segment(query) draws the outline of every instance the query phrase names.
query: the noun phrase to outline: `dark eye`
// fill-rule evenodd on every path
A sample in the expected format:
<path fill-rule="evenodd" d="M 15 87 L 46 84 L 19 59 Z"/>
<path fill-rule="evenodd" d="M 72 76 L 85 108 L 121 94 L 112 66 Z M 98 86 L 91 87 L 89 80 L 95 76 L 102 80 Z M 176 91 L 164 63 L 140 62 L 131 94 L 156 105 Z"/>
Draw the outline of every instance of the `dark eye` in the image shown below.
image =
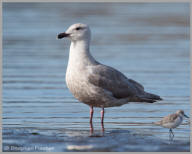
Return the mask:
<path fill-rule="evenodd" d="M 78 30 L 83 29 L 81 27 L 77 27 L 76 30 Z"/>

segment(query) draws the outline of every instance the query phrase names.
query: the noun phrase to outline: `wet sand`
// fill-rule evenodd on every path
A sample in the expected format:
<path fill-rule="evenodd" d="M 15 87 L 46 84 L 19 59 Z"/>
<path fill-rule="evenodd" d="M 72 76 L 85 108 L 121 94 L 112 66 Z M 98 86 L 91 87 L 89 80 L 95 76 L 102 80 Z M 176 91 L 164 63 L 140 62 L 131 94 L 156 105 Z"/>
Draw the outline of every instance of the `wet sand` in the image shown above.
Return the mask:
<path fill-rule="evenodd" d="M 3 146 L 3 151 L 15 152 L 32 151 L 48 152 L 52 151 L 57 152 L 81 151 L 79 152 L 88 151 L 97 152 L 101 151 L 106 152 L 121 152 L 125 151 L 134 152 L 141 152 L 139 151 L 147 152 L 151 151 L 171 152 L 186 152 L 190 151 L 189 145 L 189 141 L 185 141 L 175 140 L 172 141 L 168 140 L 163 140 L 153 136 L 154 135 L 148 135 L 131 130 L 116 129 L 114 130 L 108 130 L 103 134 L 101 130 L 96 130 L 93 135 L 90 135 L 90 132 L 85 130 L 51 129 L 50 130 L 44 129 L 37 130 L 36 128 L 30 128 L 8 129 L 5 128 L 3 137 L 4 141 Z"/>

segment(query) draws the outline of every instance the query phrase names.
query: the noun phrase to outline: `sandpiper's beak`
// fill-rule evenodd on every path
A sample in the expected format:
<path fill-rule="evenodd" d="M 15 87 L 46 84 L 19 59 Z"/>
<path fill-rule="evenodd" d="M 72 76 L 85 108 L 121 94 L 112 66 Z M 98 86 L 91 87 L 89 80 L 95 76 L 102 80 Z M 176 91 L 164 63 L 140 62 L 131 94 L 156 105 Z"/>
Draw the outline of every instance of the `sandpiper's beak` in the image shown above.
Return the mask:
<path fill-rule="evenodd" d="M 67 37 L 71 34 L 68 34 L 64 32 L 65 33 L 62 33 L 58 34 L 58 39 L 61 39 L 65 37 Z"/>
<path fill-rule="evenodd" d="M 185 114 L 183 115 L 187 118 L 190 118 Z"/>

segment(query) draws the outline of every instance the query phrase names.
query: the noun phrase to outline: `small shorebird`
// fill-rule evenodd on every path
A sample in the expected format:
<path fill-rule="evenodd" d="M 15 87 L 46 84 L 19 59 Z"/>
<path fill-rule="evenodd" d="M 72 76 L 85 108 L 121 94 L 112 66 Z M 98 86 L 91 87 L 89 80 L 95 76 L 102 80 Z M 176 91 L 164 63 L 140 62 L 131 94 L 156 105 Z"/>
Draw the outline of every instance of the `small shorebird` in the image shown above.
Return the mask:
<path fill-rule="evenodd" d="M 163 117 L 163 119 L 159 121 L 155 122 L 152 123 L 160 126 L 161 126 L 165 128 L 169 128 L 170 135 L 172 134 L 174 136 L 172 129 L 176 128 L 177 127 L 182 123 L 183 119 L 183 117 L 189 118 L 184 112 L 183 110 L 180 110 L 176 111 L 176 113 L 171 114 L 167 116 Z"/>
<path fill-rule="evenodd" d="M 102 108 L 101 115 L 101 122 L 103 127 L 104 113 L 104 108 L 109 107 L 120 106 L 129 102 L 143 102 L 152 103 L 158 100 L 162 100 L 158 95 L 152 94 L 144 91 L 144 87 L 139 83 L 131 79 L 129 79 L 123 74 L 117 70 L 111 67 L 102 64 L 95 60 L 91 54 L 89 50 L 91 36 L 91 32 L 89 28 L 86 24 L 76 23 L 78 24 L 71 25 L 67 30 L 67 31 L 58 35 L 58 39 L 61 39 L 65 37 L 69 38 L 71 41 L 69 59 L 66 74 L 66 80 L 67 86 L 76 99 L 90 106 L 90 123 L 92 123 L 93 111 L 94 113 L 93 107 L 98 107 Z"/>

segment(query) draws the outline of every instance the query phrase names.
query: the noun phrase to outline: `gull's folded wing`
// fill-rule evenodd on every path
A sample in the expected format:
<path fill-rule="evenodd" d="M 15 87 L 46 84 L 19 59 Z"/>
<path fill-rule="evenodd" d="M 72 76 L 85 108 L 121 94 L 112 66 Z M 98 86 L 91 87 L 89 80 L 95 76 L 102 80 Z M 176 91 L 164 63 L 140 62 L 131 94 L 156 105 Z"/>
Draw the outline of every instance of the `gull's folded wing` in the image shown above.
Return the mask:
<path fill-rule="evenodd" d="M 89 69 L 88 78 L 89 82 L 96 86 L 104 89 L 110 91 L 113 95 L 114 97 L 119 98 L 133 97 L 132 96 L 142 95 L 143 92 L 144 94 L 144 89 L 142 85 L 133 80 L 129 79 L 120 72 L 114 69 L 114 68 L 99 64 L 99 65 L 90 66 L 91 68 Z"/>

